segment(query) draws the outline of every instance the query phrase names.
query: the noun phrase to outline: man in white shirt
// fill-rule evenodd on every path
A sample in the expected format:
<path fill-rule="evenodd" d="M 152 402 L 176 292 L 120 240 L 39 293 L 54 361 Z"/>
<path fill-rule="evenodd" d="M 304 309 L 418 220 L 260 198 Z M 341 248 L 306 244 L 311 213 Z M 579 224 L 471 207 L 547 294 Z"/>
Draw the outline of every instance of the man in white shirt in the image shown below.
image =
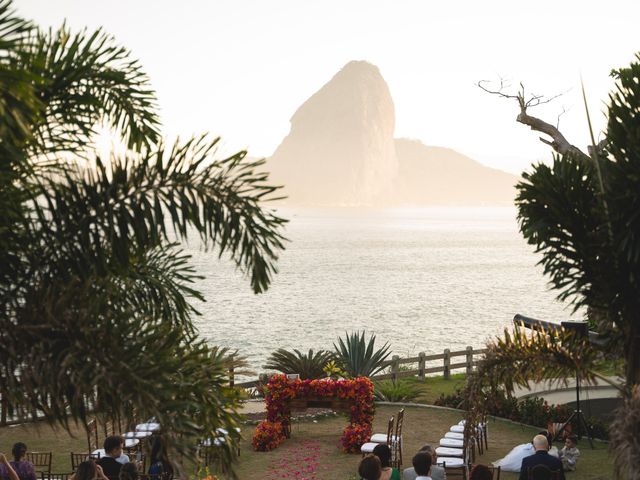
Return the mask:
<path fill-rule="evenodd" d="M 431 456 L 425 452 L 419 452 L 413 457 L 412 462 L 413 466 L 417 475 L 416 480 L 433 480 L 429 475 L 431 470 L 432 460 Z"/>

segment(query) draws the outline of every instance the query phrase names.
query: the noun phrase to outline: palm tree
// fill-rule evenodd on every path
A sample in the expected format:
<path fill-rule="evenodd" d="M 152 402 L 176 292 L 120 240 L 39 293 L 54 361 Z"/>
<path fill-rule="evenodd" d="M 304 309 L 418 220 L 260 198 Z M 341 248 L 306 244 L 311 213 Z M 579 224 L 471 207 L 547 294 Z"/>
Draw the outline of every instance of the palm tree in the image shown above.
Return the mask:
<path fill-rule="evenodd" d="M 608 340 L 603 353 L 623 360 L 625 384 L 623 389 L 626 400 L 625 407 L 619 411 L 611 431 L 617 473 L 631 478 L 640 468 L 634 436 L 640 426 L 640 289 L 640 129 L 640 64 L 637 60 L 628 67 L 613 72 L 618 85 L 610 97 L 606 138 L 586 154 L 569 144 L 556 129 L 527 114 L 526 109 L 531 103 L 518 94 L 521 113 L 518 120 L 553 137 L 550 143 L 559 154 L 551 166 L 540 164 L 534 166 L 518 185 L 517 205 L 521 232 L 542 256 L 541 263 L 560 299 L 568 301 L 577 309 L 585 308 L 588 313 L 590 326 Z M 517 331 L 489 344 L 489 353 L 468 383 L 467 400 L 475 409 L 487 388 L 502 385 L 508 389 L 549 376 L 568 378 L 576 372 L 588 382 L 595 378 L 595 347 L 565 331 L 553 338 L 538 331 L 530 338 Z"/>
<path fill-rule="evenodd" d="M 226 365 L 233 360 L 227 351 L 213 348 L 198 339 L 192 316 L 198 314 L 191 301 L 204 299 L 193 285 L 199 278 L 177 242 L 196 234 L 207 248 L 229 256 L 248 277 L 256 294 L 268 289 L 283 244 L 282 227 L 286 221 L 262 205 L 278 189 L 269 185 L 267 175 L 257 172 L 263 161 L 248 161 L 242 151 L 222 160 L 216 157 L 217 138 L 205 136 L 169 143 L 161 140 L 155 95 L 139 63 L 102 31 L 71 33 L 67 27 L 45 32 L 13 13 L 11 0 L 0 0 L 0 394 L 13 415 L 22 419 L 36 410 L 67 427 L 70 420 L 85 420 L 90 410 L 113 417 L 154 416 L 173 437 L 173 449 L 192 454 L 196 439 L 214 436 L 218 426 L 233 432 L 238 421 L 236 392 L 229 388 Z M 92 141 L 97 125 L 109 125 L 129 147 L 125 155 L 102 159 L 93 148 Z M 233 445 L 222 448 L 222 466 L 231 465 Z"/>

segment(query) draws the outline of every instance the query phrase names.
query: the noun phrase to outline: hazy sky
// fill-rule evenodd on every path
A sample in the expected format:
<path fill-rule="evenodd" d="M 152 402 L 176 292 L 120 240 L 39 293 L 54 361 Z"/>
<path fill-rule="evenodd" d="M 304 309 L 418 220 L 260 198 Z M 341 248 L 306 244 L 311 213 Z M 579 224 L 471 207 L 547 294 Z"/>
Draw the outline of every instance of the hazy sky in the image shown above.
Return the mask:
<path fill-rule="evenodd" d="M 612 86 L 609 70 L 628 64 L 640 47 L 637 24 L 640 13 L 639 0 L 584 1 L 503 1 L 313 0 L 173 0 L 19 0 L 15 3 L 20 13 L 44 26 L 59 26 L 65 18 L 72 28 L 103 26 L 142 61 L 158 94 L 165 134 L 182 136 L 208 131 L 222 136 L 227 150 L 247 148 L 252 156 L 270 155 L 289 130 L 289 119 L 298 107 L 350 60 L 366 60 L 378 66 L 389 85 L 396 106 L 396 136 L 416 138 L 427 144 L 452 147 L 490 166 L 518 173 L 532 160 L 550 158 L 549 150 L 537 140 L 538 135 L 516 122 L 517 106 L 484 93 L 474 85 L 478 80 L 505 77 L 537 93 L 552 94 L 572 89 L 551 106 L 530 111 L 553 122 L 565 106 L 568 110 L 560 119 L 560 128 L 571 141 L 582 147 L 588 142 L 588 133 L 580 91 L 580 74 L 584 79 L 596 127 L 603 128 L 603 105 Z"/>

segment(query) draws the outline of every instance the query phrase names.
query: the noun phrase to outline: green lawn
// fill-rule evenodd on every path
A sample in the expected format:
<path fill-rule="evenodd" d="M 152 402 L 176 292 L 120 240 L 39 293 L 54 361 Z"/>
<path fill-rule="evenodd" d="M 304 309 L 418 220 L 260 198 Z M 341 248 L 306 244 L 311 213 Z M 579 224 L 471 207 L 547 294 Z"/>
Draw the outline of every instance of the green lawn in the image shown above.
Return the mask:
<path fill-rule="evenodd" d="M 287 473 L 289 479 L 304 478 L 346 480 L 353 476 L 360 457 L 356 454 L 343 454 L 338 447 L 339 438 L 347 421 L 343 416 L 320 419 L 316 422 L 293 423 L 292 437 L 272 452 L 254 452 L 251 447 L 251 438 L 254 426 L 243 427 L 244 440 L 241 445 L 241 453 L 236 469 L 240 479 L 276 479 Z M 54 431 L 47 424 L 31 424 L 23 426 L 0 428 L 0 451 L 7 452 L 15 441 L 24 441 L 31 450 L 54 450 L 54 472 L 69 472 L 69 451 L 84 451 L 86 443 L 82 430 L 74 428 L 75 438 L 58 429 Z M 462 418 L 461 412 L 425 407 L 410 406 L 406 408 L 404 430 L 404 463 L 408 464 L 414 452 L 425 443 L 436 444 L 450 426 Z M 505 455 L 515 445 L 529 441 L 538 430 L 499 420 L 491 420 L 489 428 L 489 451 L 477 459 L 477 463 L 489 463 Z M 604 479 L 611 478 L 612 466 L 606 444 L 597 443 L 595 451 L 590 449 L 587 442 L 582 441 L 579 447 L 582 453 L 576 473 L 569 473 L 566 478 L 575 480 Z M 374 427 L 377 432 L 385 431 L 387 418 L 398 410 L 397 406 L 377 405 Z M 500 478 L 507 480 L 516 479 L 518 475 L 505 473 Z"/>

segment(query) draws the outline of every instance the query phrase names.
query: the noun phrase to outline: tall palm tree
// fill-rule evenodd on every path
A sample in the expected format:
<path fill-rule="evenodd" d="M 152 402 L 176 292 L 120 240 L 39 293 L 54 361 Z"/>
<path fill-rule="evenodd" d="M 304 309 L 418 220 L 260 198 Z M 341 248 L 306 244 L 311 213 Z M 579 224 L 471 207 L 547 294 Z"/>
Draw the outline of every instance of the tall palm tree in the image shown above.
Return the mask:
<path fill-rule="evenodd" d="M 534 166 L 518 185 L 517 205 L 521 232 L 542 256 L 541 263 L 560 299 L 571 302 L 575 308 L 585 308 L 588 313 L 590 326 L 609 340 L 602 352 L 623 361 L 625 406 L 618 412 L 611 430 L 612 444 L 617 474 L 633 479 L 640 469 L 640 457 L 637 453 L 637 432 L 640 427 L 640 95 L 640 62 L 635 61 L 628 67 L 613 72 L 618 87 L 610 96 L 606 139 L 585 154 L 569 144 L 555 128 L 528 115 L 526 109 L 531 103 L 518 95 L 521 112 L 518 120 L 553 137 L 550 143 L 559 154 L 551 166 L 540 164 Z M 467 398 L 471 420 L 482 408 L 482 399 L 487 390 L 500 386 L 511 392 L 514 386 L 549 377 L 565 379 L 577 373 L 587 382 L 595 380 L 596 347 L 568 332 L 562 332 L 552 337 L 540 331 L 528 336 L 519 330 L 490 343 L 487 356 L 467 383 Z"/>
<path fill-rule="evenodd" d="M 22 418 L 36 410 L 67 427 L 70 420 L 85 420 L 89 410 L 116 417 L 154 416 L 173 437 L 173 449 L 192 454 L 195 440 L 215 435 L 216 428 L 223 426 L 235 436 L 237 394 L 227 386 L 228 351 L 212 348 L 199 339 L 192 318 L 198 313 L 191 302 L 204 299 L 193 284 L 199 278 L 177 243 L 194 234 L 219 256 L 228 255 L 248 277 L 256 294 L 268 289 L 283 244 L 282 227 L 286 221 L 262 205 L 278 189 L 269 185 L 267 175 L 256 171 L 263 162 L 246 160 L 244 151 L 222 159 L 215 157 L 218 140 L 207 135 L 172 144 L 161 140 L 155 95 L 139 63 L 103 31 L 71 33 L 67 27 L 44 32 L 14 13 L 10 0 L 0 0 L 0 394 L 14 416 Z M 98 125 L 109 125 L 124 141 L 128 149 L 125 155 L 103 159 L 94 151 L 92 141 Z M 232 445 L 221 448 L 222 466 L 229 467 L 232 457 Z"/>

